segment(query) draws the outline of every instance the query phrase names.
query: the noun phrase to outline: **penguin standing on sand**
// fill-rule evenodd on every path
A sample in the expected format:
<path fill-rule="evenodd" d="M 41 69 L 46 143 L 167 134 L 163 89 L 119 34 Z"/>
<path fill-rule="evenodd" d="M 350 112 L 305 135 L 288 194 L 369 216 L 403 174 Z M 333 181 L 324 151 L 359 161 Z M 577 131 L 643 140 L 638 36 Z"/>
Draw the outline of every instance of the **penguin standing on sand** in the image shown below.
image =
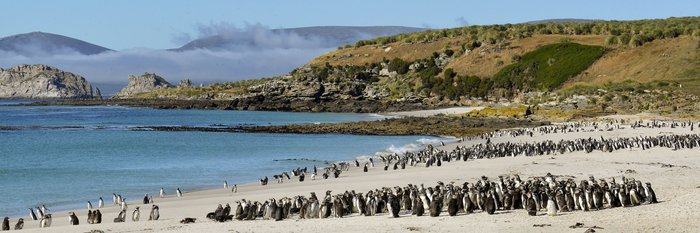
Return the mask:
<path fill-rule="evenodd" d="M 143 199 L 143 204 L 149 204 L 150 200 L 149 199 L 148 193 L 147 195 L 146 193 Z"/>
<path fill-rule="evenodd" d="M 160 215 L 159 214 L 159 207 L 157 205 L 153 205 L 149 216 L 149 220 L 158 220 Z"/>
<path fill-rule="evenodd" d="M 494 194 L 493 194 L 492 190 L 489 190 L 486 195 L 485 199 L 485 211 L 490 215 L 494 214 L 496 209 L 495 200 Z"/>
<path fill-rule="evenodd" d="M 93 206 L 91 202 L 89 200 L 87 203 L 87 208 L 88 210 L 92 210 Z"/>
<path fill-rule="evenodd" d="M 227 190 L 228 190 L 228 184 L 226 180 L 224 182 L 224 189 Z"/>
<path fill-rule="evenodd" d="M 368 168 L 367 164 L 365 164 L 363 170 L 363 172 L 368 172 Z"/>
<path fill-rule="evenodd" d="M 74 212 L 70 212 L 69 219 L 70 226 L 71 225 L 79 225 L 79 220 L 75 213 Z"/>
<path fill-rule="evenodd" d="M 114 192 L 112 197 L 113 203 L 113 205 L 117 205 L 118 203 L 117 196 Z"/>
<path fill-rule="evenodd" d="M 176 189 L 177 197 L 182 197 L 182 193 L 180 189 L 178 188 Z"/>
<path fill-rule="evenodd" d="M 19 218 L 17 223 L 15 225 L 14 230 L 22 230 L 24 225 L 24 221 L 23 218 Z"/>
<path fill-rule="evenodd" d="M 94 224 L 94 212 L 90 210 L 88 210 L 87 219 L 86 223 L 87 222 L 89 224 Z"/>
<path fill-rule="evenodd" d="M 100 197 L 98 203 L 98 208 L 103 208 L 104 206 L 104 201 L 102 197 Z"/>
<path fill-rule="evenodd" d="M 40 222 L 40 228 L 46 228 L 50 227 L 52 222 L 52 218 L 51 214 L 47 214 L 43 216 Z"/>
<path fill-rule="evenodd" d="M 532 195 L 528 195 L 528 197 L 526 200 L 526 208 L 529 216 L 536 216 L 537 214 L 537 207 L 535 201 L 532 197 Z"/>
<path fill-rule="evenodd" d="M 236 193 L 237 191 L 237 184 L 234 184 L 232 190 L 232 192 Z"/>
<path fill-rule="evenodd" d="M 557 208 L 556 201 L 555 203 L 556 198 L 554 193 L 550 191 L 550 192 L 547 193 L 547 198 L 548 196 L 546 208 L 547 208 L 547 214 L 550 216 L 556 216 L 557 214 L 558 209 Z"/>
<path fill-rule="evenodd" d="M 94 223 L 96 224 L 100 224 L 102 221 L 102 215 L 99 209 L 94 212 Z"/>
<path fill-rule="evenodd" d="M 29 210 L 29 212 L 31 219 L 35 221 L 38 220 L 38 219 L 32 208 L 28 208 Z"/>
<path fill-rule="evenodd" d="M 646 182 L 646 186 L 644 188 L 646 197 L 646 201 L 649 203 L 658 203 L 656 195 L 653 189 L 652 190 L 651 184 L 650 182 Z"/>
<path fill-rule="evenodd" d="M 159 192 L 159 196 L 160 198 L 164 198 L 165 194 L 164 188 L 161 187 L 160 191 Z"/>
<path fill-rule="evenodd" d="M 9 217 L 5 217 L 2 223 L 2 231 L 8 231 L 10 230 Z"/>
<path fill-rule="evenodd" d="M 399 198 L 398 198 L 394 195 L 390 193 L 388 196 L 388 202 L 389 202 L 387 206 L 389 210 L 391 215 L 395 218 L 398 218 L 400 209 L 401 208 Z"/>
<path fill-rule="evenodd" d="M 137 222 L 139 221 L 140 216 L 140 212 L 139 207 L 136 207 L 132 214 L 132 221 Z"/>

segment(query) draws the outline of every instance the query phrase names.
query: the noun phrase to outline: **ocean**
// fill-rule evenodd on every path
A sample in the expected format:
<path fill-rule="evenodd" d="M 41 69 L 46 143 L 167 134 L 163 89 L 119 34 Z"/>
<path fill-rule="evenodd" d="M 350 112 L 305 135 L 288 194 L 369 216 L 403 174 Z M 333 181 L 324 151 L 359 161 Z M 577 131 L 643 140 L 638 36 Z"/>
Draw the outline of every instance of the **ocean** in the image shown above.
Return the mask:
<path fill-rule="evenodd" d="M 256 181 L 260 178 L 299 168 L 325 165 L 322 161 L 352 160 L 357 157 L 421 149 L 426 145 L 448 139 L 425 136 L 363 136 L 334 134 L 316 135 L 249 133 L 137 131 L 131 129 L 140 126 L 202 126 L 209 127 L 247 125 L 279 125 L 301 123 L 323 123 L 377 120 L 385 117 L 376 114 L 330 113 L 304 113 L 245 111 L 192 110 L 160 110 L 144 108 L 113 106 L 8 106 L 6 105 L 25 101 L 0 101 L 0 126 L 14 126 L 17 130 L 0 130 L 0 216 L 27 216 L 27 208 L 45 205 L 54 212 L 85 207 L 88 200 L 95 204 L 100 196 L 110 203 L 112 193 L 119 193 L 128 200 L 139 200 L 147 193 L 156 196 L 161 186 L 172 195 L 178 187 L 185 192 L 221 187 L 225 179 L 230 185 Z"/>

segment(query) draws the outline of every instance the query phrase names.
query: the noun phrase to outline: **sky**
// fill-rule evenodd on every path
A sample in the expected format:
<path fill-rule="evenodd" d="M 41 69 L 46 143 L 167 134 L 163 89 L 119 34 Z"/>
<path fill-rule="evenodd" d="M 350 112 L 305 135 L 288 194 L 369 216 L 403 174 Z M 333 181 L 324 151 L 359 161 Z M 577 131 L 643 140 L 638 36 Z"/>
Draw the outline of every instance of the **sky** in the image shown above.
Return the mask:
<path fill-rule="evenodd" d="M 517 23 L 537 20 L 563 18 L 623 20 L 692 16 L 700 14 L 700 5 L 694 0 L 588 0 L 584 1 L 540 0 L 469 1 L 465 0 L 354 0 L 342 1 L 320 0 L 239 1 L 235 0 L 201 0 L 197 1 L 169 0 L 1 0 L 3 7 L 0 16 L 0 37 L 37 31 L 58 34 L 82 40 L 118 51 L 89 55 L 83 55 L 71 49 L 60 48 L 58 52 L 44 52 L 41 42 L 29 41 L 21 45 L 23 52 L 0 50 L 0 67 L 6 68 L 22 64 L 45 64 L 83 76 L 92 83 L 110 84 L 112 93 L 126 83 L 128 75 L 139 75 L 145 72 L 155 73 L 174 83 L 186 78 L 196 84 L 268 77 L 284 74 L 341 45 L 323 38 L 308 38 L 293 34 L 277 33 L 269 29 L 314 26 L 403 26 L 433 28 L 448 28 L 470 25 Z M 221 35 L 237 39 L 222 50 L 197 49 L 180 52 L 164 50 L 179 47 L 192 40 L 213 35 Z M 363 34 L 356 34 L 357 39 L 370 39 Z M 101 87 L 106 95 L 105 85 L 92 85 Z"/>
<path fill-rule="evenodd" d="M 179 47 L 189 39 L 197 39 L 199 25 L 226 23 L 242 27 L 246 24 L 259 24 L 271 28 L 282 28 L 312 26 L 374 26 L 383 25 L 440 28 L 456 27 L 466 24 L 475 25 L 513 23 L 555 18 L 571 18 L 621 20 L 652 18 L 665 18 L 673 16 L 691 16 L 700 14 L 700 4 L 695 0 L 595 0 L 577 1 L 555 0 L 506 0 L 502 1 L 434 0 L 402 0 L 398 1 L 380 0 L 361 0 L 341 1 L 319 0 L 238 1 L 234 0 L 207 0 L 195 1 L 173 0 L 121 0 L 105 1 L 83 0 L 13 0 L 3 2 L 3 9 L 0 15 L 0 37 L 35 31 L 50 32 L 80 39 L 116 50 L 139 48 L 163 49 Z"/>

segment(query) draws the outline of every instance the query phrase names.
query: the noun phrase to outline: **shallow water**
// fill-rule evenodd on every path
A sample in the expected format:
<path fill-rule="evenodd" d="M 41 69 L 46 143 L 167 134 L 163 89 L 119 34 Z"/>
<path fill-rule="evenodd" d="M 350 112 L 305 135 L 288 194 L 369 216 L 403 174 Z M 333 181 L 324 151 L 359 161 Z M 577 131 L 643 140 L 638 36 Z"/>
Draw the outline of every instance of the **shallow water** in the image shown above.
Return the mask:
<path fill-rule="evenodd" d="M 140 200 L 145 193 L 156 194 L 161 186 L 171 195 L 178 186 L 184 191 L 218 187 L 226 180 L 231 184 L 248 182 L 298 167 L 322 166 L 322 161 L 348 160 L 360 156 L 374 155 L 377 151 L 402 152 L 408 149 L 417 149 L 428 143 L 437 143 L 434 137 L 420 136 L 295 135 L 291 134 L 187 132 L 132 131 L 128 128 L 133 126 L 180 125 L 192 126 L 271 125 L 356 121 L 382 119 L 377 114 L 299 113 L 239 111 L 187 110 L 161 110 L 112 106 L 79 107 L 65 106 L 20 107 L 0 106 L 0 126 L 35 126 L 39 127 L 10 131 L 0 131 L 0 198 L 0 216 L 26 215 L 26 208 L 44 204 L 54 211 L 75 208 L 83 208 L 88 200 L 96 204 L 100 195 L 109 203 L 112 193 L 120 193 L 129 200 Z M 321 161 L 285 160 L 304 158 Z M 79 126 L 85 128 L 60 128 L 64 126 Z"/>

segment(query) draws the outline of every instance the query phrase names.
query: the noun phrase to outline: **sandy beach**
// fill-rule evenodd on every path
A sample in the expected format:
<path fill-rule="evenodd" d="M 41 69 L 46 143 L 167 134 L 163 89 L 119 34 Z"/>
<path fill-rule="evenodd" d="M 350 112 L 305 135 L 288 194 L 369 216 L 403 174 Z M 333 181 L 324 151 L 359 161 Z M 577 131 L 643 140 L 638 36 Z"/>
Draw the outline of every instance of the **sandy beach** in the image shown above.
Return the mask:
<path fill-rule="evenodd" d="M 117 216 L 118 206 L 108 205 L 101 209 L 104 223 L 97 225 L 86 224 L 87 209 L 75 210 L 82 223 L 78 226 L 68 226 L 67 212 L 54 213 L 53 226 L 45 229 L 38 228 L 38 221 L 26 221 L 24 232 L 89 232 L 94 229 L 109 232 L 408 232 L 462 232 L 467 231 L 490 232 L 583 232 L 590 227 L 597 226 L 596 232 L 700 232 L 700 212 L 695 210 L 700 204 L 700 160 L 695 149 L 672 150 L 665 148 L 653 148 L 648 150 L 634 149 L 619 150 L 610 153 L 597 151 L 592 153 L 576 152 L 557 155 L 528 157 L 524 156 L 474 160 L 443 163 L 441 167 L 408 167 L 404 170 L 384 170 L 378 165 L 365 173 L 353 166 L 337 179 L 331 178 L 324 180 L 320 177 L 300 182 L 293 178 L 280 184 L 273 180 L 266 187 L 255 183 L 238 185 L 238 193 L 232 193 L 230 189 L 219 189 L 187 193 L 179 199 L 170 195 L 165 198 L 155 197 L 155 204 L 160 206 L 161 219 L 157 221 L 146 221 L 151 206 L 130 202 L 126 223 L 113 223 L 112 219 Z M 528 216 L 525 210 L 499 210 L 493 216 L 482 212 L 466 215 L 462 213 L 450 218 L 445 212 L 439 217 L 413 216 L 408 212 L 402 212 L 400 218 L 392 218 L 385 213 L 367 217 L 354 214 L 343 218 L 313 219 L 298 219 L 297 215 L 279 222 L 273 220 L 235 221 L 220 223 L 206 219 L 204 215 L 215 210 L 217 204 L 233 203 L 241 199 L 263 202 L 268 199 L 306 195 L 313 191 L 320 195 L 331 189 L 335 194 L 349 190 L 365 192 L 383 187 L 404 186 L 408 184 L 434 186 L 437 181 L 461 183 L 474 181 L 484 175 L 496 180 L 499 175 L 519 175 L 524 179 L 544 176 L 547 172 L 562 176 L 573 176 L 577 180 L 586 179 L 592 175 L 597 179 L 624 176 L 652 183 L 660 203 L 626 208 L 617 208 L 586 212 L 580 211 L 560 213 L 556 216 L 548 216 L 540 210 L 537 216 Z M 491 142 L 531 142 L 547 140 L 569 140 L 579 138 L 606 138 L 689 134 L 694 133 L 688 128 L 632 128 L 623 125 L 622 130 L 564 133 L 512 137 L 508 136 L 494 137 Z M 457 146 L 469 146 L 485 142 L 480 139 L 449 144 L 439 148 L 450 150 Z M 130 218 L 132 210 L 138 205 L 141 209 L 141 222 L 132 222 Z M 198 218 L 195 224 L 182 224 L 178 222 L 185 217 Z M 574 229 L 568 227 L 582 222 L 585 227 Z M 11 219 L 12 226 L 17 219 Z"/>

